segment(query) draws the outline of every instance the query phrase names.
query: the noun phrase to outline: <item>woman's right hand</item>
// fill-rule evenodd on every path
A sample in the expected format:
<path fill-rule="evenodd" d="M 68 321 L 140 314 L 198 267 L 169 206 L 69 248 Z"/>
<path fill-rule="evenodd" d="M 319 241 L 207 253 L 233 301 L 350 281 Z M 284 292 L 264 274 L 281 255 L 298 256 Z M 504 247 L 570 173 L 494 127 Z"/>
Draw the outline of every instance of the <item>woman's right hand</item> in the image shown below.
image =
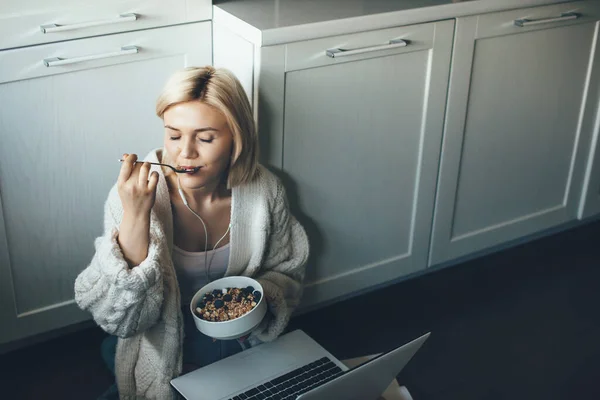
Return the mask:
<path fill-rule="evenodd" d="M 158 181 L 158 173 L 154 172 L 149 176 L 150 167 L 149 163 L 136 162 L 138 158 L 136 154 L 124 154 L 122 164 L 117 183 L 119 195 L 123 206 L 124 214 L 129 214 L 133 216 L 149 216 L 155 201 L 156 190 Z"/>
<path fill-rule="evenodd" d="M 117 186 L 123 209 L 123 217 L 119 230 L 118 241 L 124 256 L 130 267 L 138 266 L 147 256 L 149 241 L 150 213 L 155 201 L 159 173 L 155 172 L 149 175 L 150 163 L 137 163 L 137 154 L 123 154 L 123 162 L 118 179 Z"/>

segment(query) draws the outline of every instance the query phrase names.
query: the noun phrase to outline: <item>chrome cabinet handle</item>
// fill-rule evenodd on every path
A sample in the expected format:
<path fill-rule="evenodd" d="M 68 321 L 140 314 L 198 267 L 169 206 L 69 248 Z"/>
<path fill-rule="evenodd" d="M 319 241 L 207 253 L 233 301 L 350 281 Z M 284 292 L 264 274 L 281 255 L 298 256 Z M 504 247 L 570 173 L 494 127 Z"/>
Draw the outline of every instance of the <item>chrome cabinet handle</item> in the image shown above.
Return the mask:
<path fill-rule="evenodd" d="M 43 34 L 49 33 L 65 31 L 104 25 L 135 21 L 138 19 L 138 15 L 134 13 L 128 13 L 124 14 L 121 14 L 116 18 L 86 22 L 79 23 L 66 25 L 51 24 L 41 25 L 40 29 Z"/>
<path fill-rule="evenodd" d="M 44 59 L 43 62 L 46 67 L 51 67 L 76 63 L 94 60 L 114 57 L 132 54 L 135 54 L 139 52 L 139 47 L 135 46 L 124 46 L 118 51 L 85 56 L 69 58 L 61 58 L 57 57 Z"/>
<path fill-rule="evenodd" d="M 351 50 L 344 49 L 340 48 L 335 48 L 326 50 L 326 56 L 333 58 L 337 58 L 349 56 L 382 50 L 388 50 L 396 48 L 405 47 L 409 44 L 407 41 L 400 39 L 396 39 L 394 40 L 390 40 L 388 44 L 376 46 L 362 48 Z"/>
<path fill-rule="evenodd" d="M 550 18 L 533 20 L 529 19 L 518 19 L 514 21 L 514 25 L 520 27 L 524 27 L 543 24 L 573 20 L 580 18 L 580 14 L 570 12 L 568 13 L 564 13 L 559 17 L 554 17 Z"/>

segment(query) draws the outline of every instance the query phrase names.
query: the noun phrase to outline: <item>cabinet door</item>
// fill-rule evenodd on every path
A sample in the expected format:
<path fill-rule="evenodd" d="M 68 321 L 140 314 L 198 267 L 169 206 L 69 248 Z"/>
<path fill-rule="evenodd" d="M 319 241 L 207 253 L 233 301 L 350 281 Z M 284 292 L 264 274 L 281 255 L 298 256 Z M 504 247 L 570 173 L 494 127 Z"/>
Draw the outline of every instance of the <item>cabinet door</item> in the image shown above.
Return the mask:
<path fill-rule="evenodd" d="M 312 254 L 307 273 L 304 307 L 382 284 L 425 268 L 426 264 L 448 79 L 454 20 L 315 40 L 287 45 L 283 136 L 274 141 L 284 150 L 276 155 L 276 148 L 270 148 L 270 158 L 294 183 L 299 218 L 308 231 Z M 272 61 L 275 50 L 267 50 L 268 60 Z"/>
<path fill-rule="evenodd" d="M 585 169 L 585 159 L 594 127 L 595 111 L 589 107 L 588 89 L 591 76 L 591 67 L 597 41 L 597 20 L 600 13 L 598 2 L 577 2 L 459 19 L 457 24 L 434 223 L 430 263 L 435 264 L 514 240 L 576 219 Z"/>
<path fill-rule="evenodd" d="M 600 142 L 599 140 L 600 130 L 600 50 L 598 44 L 594 50 L 594 59 L 590 69 L 590 75 L 588 87 L 588 99 L 586 103 L 584 112 L 586 116 L 584 120 L 584 129 L 589 129 L 593 131 L 593 136 L 588 155 L 586 171 L 579 210 L 579 218 L 583 219 L 599 215 L 600 213 Z"/>
<path fill-rule="evenodd" d="M 110 188 L 116 181 L 120 165 L 117 160 L 124 152 L 137 153 L 142 157 L 151 149 L 162 146 L 162 123 L 155 114 L 155 101 L 168 76 L 178 69 L 190 65 L 211 64 L 211 37 L 210 22 L 121 34 L 0 52 L 0 134 L 2 138 L 0 149 L 0 192 L 3 215 L 0 228 L 0 343 L 61 327 L 89 318 L 88 314 L 81 312 L 73 302 L 74 279 L 89 263 L 94 253 L 93 240 L 102 233 L 104 202 Z M 46 67 L 41 60 L 54 57 L 76 62 L 77 57 L 113 53 L 123 46 L 138 46 L 139 53 L 97 59 L 65 65 Z"/>

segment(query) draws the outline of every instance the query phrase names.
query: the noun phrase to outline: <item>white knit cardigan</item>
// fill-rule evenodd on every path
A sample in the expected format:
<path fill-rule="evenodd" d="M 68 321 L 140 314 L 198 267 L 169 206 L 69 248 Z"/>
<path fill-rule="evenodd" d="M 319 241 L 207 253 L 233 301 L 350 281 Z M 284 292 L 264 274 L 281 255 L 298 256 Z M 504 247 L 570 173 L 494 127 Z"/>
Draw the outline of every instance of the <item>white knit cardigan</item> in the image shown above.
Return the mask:
<path fill-rule="evenodd" d="M 174 399 L 176 394 L 170 386 L 170 380 L 180 375 L 182 367 L 183 320 L 177 280 L 171 256 L 173 248 L 173 224 L 170 198 L 165 178 L 160 167 L 152 167 L 159 175 L 155 204 L 151 212 L 150 239 L 147 258 L 134 268 L 129 268 L 116 239 L 123 212 L 116 185 L 112 188 L 105 204 L 104 233 L 95 240 L 95 254 L 90 264 L 77 278 L 75 284 L 75 299 L 79 307 L 90 312 L 98 325 L 108 333 L 119 337 L 116 353 L 116 379 L 121 399 Z M 304 268 L 309 252 L 308 240 L 304 230 L 290 213 L 284 188 L 274 175 L 261 166 L 255 179 L 251 183 L 232 188 L 230 255 L 226 276 L 248 276 L 257 279 L 263 287 L 270 311 L 250 338 L 270 342 L 282 333 L 301 297 Z M 145 160 L 158 162 L 162 153 L 159 148 L 148 155 Z"/>

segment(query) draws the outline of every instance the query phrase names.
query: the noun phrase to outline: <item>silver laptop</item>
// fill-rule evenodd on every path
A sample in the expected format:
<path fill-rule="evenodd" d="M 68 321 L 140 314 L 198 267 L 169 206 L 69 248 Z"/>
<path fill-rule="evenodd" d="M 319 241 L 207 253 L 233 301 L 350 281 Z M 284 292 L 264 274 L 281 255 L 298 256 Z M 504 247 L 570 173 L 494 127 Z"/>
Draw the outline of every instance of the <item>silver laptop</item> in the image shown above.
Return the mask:
<path fill-rule="evenodd" d="M 410 360 L 429 336 L 428 333 L 402 346 L 368 361 L 350 370 L 342 363 L 301 330 L 296 330 L 280 337 L 274 342 L 262 344 L 172 380 L 170 384 L 188 400 L 248 400 L 281 399 L 315 400 L 320 399 L 337 400 L 374 400 L 379 397 Z"/>

